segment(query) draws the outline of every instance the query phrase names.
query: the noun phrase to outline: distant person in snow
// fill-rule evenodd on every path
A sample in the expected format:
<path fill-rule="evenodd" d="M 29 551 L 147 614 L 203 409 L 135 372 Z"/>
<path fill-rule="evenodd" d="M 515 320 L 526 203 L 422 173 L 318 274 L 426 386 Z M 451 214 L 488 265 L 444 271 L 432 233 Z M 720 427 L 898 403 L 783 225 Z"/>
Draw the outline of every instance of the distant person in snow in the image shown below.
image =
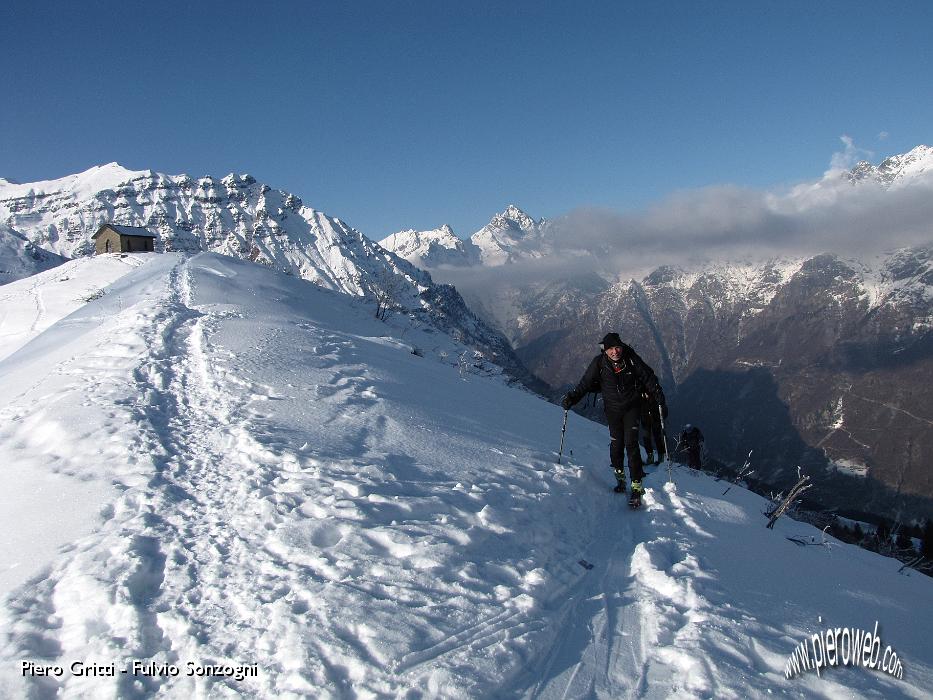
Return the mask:
<path fill-rule="evenodd" d="M 700 469 L 701 465 L 701 453 L 704 443 L 704 437 L 699 428 L 688 423 L 685 426 L 678 439 L 679 449 L 687 452 L 688 466 L 694 469 Z"/>
<path fill-rule="evenodd" d="M 666 458 L 665 442 L 663 432 L 662 419 L 659 405 L 646 393 L 642 393 L 641 425 L 642 443 L 646 451 L 646 463 L 657 465 Z"/>
<path fill-rule="evenodd" d="M 627 453 L 631 483 L 630 505 L 639 506 L 644 491 L 641 482 L 644 476 L 643 466 L 639 447 L 639 423 L 642 409 L 643 395 L 649 396 L 652 402 L 659 405 L 666 418 L 667 412 L 665 397 L 655 374 L 630 346 L 624 344 L 617 333 L 608 333 L 599 344 L 602 352 L 591 361 L 578 385 L 561 399 L 561 405 L 566 411 L 590 392 L 601 391 L 610 433 L 610 459 L 617 480 L 616 493 L 625 493 L 624 457 Z"/>

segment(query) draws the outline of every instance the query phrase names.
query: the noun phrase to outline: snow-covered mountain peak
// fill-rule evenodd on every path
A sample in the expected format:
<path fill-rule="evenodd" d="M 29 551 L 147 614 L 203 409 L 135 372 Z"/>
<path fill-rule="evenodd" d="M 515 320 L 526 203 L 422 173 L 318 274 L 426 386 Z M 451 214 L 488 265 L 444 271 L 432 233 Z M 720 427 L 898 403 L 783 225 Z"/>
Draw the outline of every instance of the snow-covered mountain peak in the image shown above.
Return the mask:
<path fill-rule="evenodd" d="M 919 145 L 906 154 L 897 155 L 887 158 L 879 165 L 878 170 L 879 175 L 883 181 L 892 182 L 901 178 L 905 179 L 933 171 L 933 148 L 925 145 Z"/>
<path fill-rule="evenodd" d="M 449 225 L 444 224 L 437 229 L 422 231 L 410 229 L 392 234 L 379 242 L 382 247 L 411 262 L 416 266 L 430 269 L 445 265 L 462 266 L 474 264 L 479 261 L 478 252 L 470 242 L 460 239 Z"/>
<path fill-rule="evenodd" d="M 868 161 L 861 161 L 853 168 L 843 175 L 851 182 L 874 181 L 887 187 L 904 185 L 914 181 L 919 177 L 925 177 L 933 172 L 933 147 L 925 145 L 919 145 L 907 153 L 891 156 L 884 159 L 877 167 Z"/>
<path fill-rule="evenodd" d="M 249 186 L 257 183 L 254 177 L 247 173 L 238 174 L 230 173 L 220 180 L 222 184 L 229 188 L 240 188 Z"/>
<path fill-rule="evenodd" d="M 152 171 L 132 171 L 115 162 L 92 167 L 82 172 L 51 180 L 20 184 L 7 180 L 0 182 L 0 199 L 47 196 L 57 194 L 67 195 L 73 200 L 84 198 L 101 191 L 114 189 L 136 177 L 144 175 Z"/>
<path fill-rule="evenodd" d="M 510 203 L 504 211 L 495 215 L 491 220 L 488 226 L 504 231 L 509 231 L 529 233 L 537 231 L 542 222 L 536 221 L 520 208 Z"/>
<path fill-rule="evenodd" d="M 380 245 L 391 251 L 403 256 L 407 255 L 410 248 L 430 243 L 434 243 L 453 248 L 459 240 L 447 224 L 437 229 L 422 231 L 411 229 L 397 232 L 380 241 Z"/>
<path fill-rule="evenodd" d="M 857 163 L 856 166 L 849 171 L 847 176 L 850 180 L 859 181 L 871 177 L 875 174 L 876 170 L 875 166 L 870 161 L 862 160 Z"/>
<path fill-rule="evenodd" d="M 411 229 L 393 234 L 380 241 L 380 245 L 420 267 L 431 269 L 446 266 L 484 265 L 496 266 L 522 259 L 541 257 L 544 252 L 542 236 L 547 224 L 545 219 L 536 220 L 514 204 L 509 204 L 505 210 L 494 215 L 486 226 L 472 235 L 468 241 L 461 240 L 447 224 L 429 231 L 418 231 Z"/>
<path fill-rule="evenodd" d="M 543 253 L 541 237 L 547 222 L 543 219 L 537 221 L 515 205 L 510 204 L 504 211 L 495 215 L 485 227 L 473 234 L 471 241 L 479 250 L 480 259 L 484 265 L 495 266 L 513 262 L 522 259 L 541 257 Z"/>

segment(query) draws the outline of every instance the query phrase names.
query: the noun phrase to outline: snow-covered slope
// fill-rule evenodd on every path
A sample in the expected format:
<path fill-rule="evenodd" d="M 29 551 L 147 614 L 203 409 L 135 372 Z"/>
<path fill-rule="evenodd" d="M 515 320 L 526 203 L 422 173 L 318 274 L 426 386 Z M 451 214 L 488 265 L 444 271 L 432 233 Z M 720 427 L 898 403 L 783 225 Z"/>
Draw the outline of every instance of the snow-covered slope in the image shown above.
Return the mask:
<path fill-rule="evenodd" d="M 4 495 L 30 505 L 15 512 L 0 507 L 0 527 L 15 544 L 0 551 L 7 595 L 0 613 L 0 695 L 75 697 L 726 697 L 922 697 L 933 683 L 933 652 L 928 642 L 931 579 L 897 574 L 898 563 L 844 544 L 800 548 L 786 536 L 820 537 L 814 528 L 785 519 L 765 530 L 764 501 L 751 493 L 675 469 L 676 487 L 664 485 L 666 470 L 649 475 L 646 510 L 631 513 L 610 489 L 605 428 L 571 415 L 563 466 L 554 462 L 562 411 L 459 359 L 466 348 L 402 315 L 378 323 L 362 302 L 240 260 L 204 253 L 193 256 L 134 254 L 125 274 L 0 363 L 0 462 L 16 468 L 5 473 Z M 837 625 L 871 630 L 876 622 L 906 669 L 902 680 L 864 669 L 838 669 L 787 680 L 783 665 L 804 636 Z M 188 676 L 189 663 L 249 667 L 256 675 Z M 64 667 L 60 676 L 23 676 L 21 661 Z M 75 676 L 70 665 L 75 661 L 114 669 L 115 676 Z M 178 675 L 133 673 L 133 661 L 178 668 Z M 87 258 L 69 274 L 97 279 L 105 279 Z"/>
<path fill-rule="evenodd" d="M 431 269 L 446 265 L 455 266 L 464 266 L 480 263 L 479 250 L 469 241 L 465 241 L 457 237 L 451 228 L 446 224 L 437 229 L 426 231 L 418 231 L 411 229 L 392 234 L 379 242 L 382 247 L 409 261 L 413 264 L 424 269 Z"/>
<path fill-rule="evenodd" d="M 5 285 L 0 291 L 0 360 L 15 352 L 27 342 L 84 305 L 90 300 L 100 297 L 107 286 L 141 263 L 138 257 L 109 255 L 63 262 L 59 267 Z"/>
<path fill-rule="evenodd" d="M 65 258 L 38 247 L 33 244 L 24 236 L 4 224 L 0 224 L 0 286 L 54 267 L 65 262 Z"/>

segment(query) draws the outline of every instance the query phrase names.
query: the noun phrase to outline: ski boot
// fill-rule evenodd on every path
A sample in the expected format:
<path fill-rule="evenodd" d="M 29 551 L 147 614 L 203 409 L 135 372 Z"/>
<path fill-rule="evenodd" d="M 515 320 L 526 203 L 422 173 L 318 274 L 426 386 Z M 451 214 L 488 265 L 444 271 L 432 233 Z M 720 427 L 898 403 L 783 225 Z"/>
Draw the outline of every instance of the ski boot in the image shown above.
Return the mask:
<path fill-rule="evenodd" d="M 617 480 L 617 483 L 613 490 L 616 493 L 626 493 L 625 479 L 624 471 L 618 470 L 614 470 L 615 475 Z"/>
<path fill-rule="evenodd" d="M 630 508 L 635 509 L 639 508 L 642 503 L 642 497 L 645 492 L 640 480 L 633 480 L 631 483 L 631 495 L 629 499 L 629 504 Z"/>

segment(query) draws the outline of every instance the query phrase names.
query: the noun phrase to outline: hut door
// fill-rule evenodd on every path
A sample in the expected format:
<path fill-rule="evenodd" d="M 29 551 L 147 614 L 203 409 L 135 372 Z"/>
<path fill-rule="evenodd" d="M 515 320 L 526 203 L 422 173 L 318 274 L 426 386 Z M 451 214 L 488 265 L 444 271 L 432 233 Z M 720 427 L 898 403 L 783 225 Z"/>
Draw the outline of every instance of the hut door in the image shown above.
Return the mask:
<path fill-rule="evenodd" d="M 105 243 L 105 252 L 107 253 L 111 253 L 112 251 L 112 241 L 108 238 Z"/>

